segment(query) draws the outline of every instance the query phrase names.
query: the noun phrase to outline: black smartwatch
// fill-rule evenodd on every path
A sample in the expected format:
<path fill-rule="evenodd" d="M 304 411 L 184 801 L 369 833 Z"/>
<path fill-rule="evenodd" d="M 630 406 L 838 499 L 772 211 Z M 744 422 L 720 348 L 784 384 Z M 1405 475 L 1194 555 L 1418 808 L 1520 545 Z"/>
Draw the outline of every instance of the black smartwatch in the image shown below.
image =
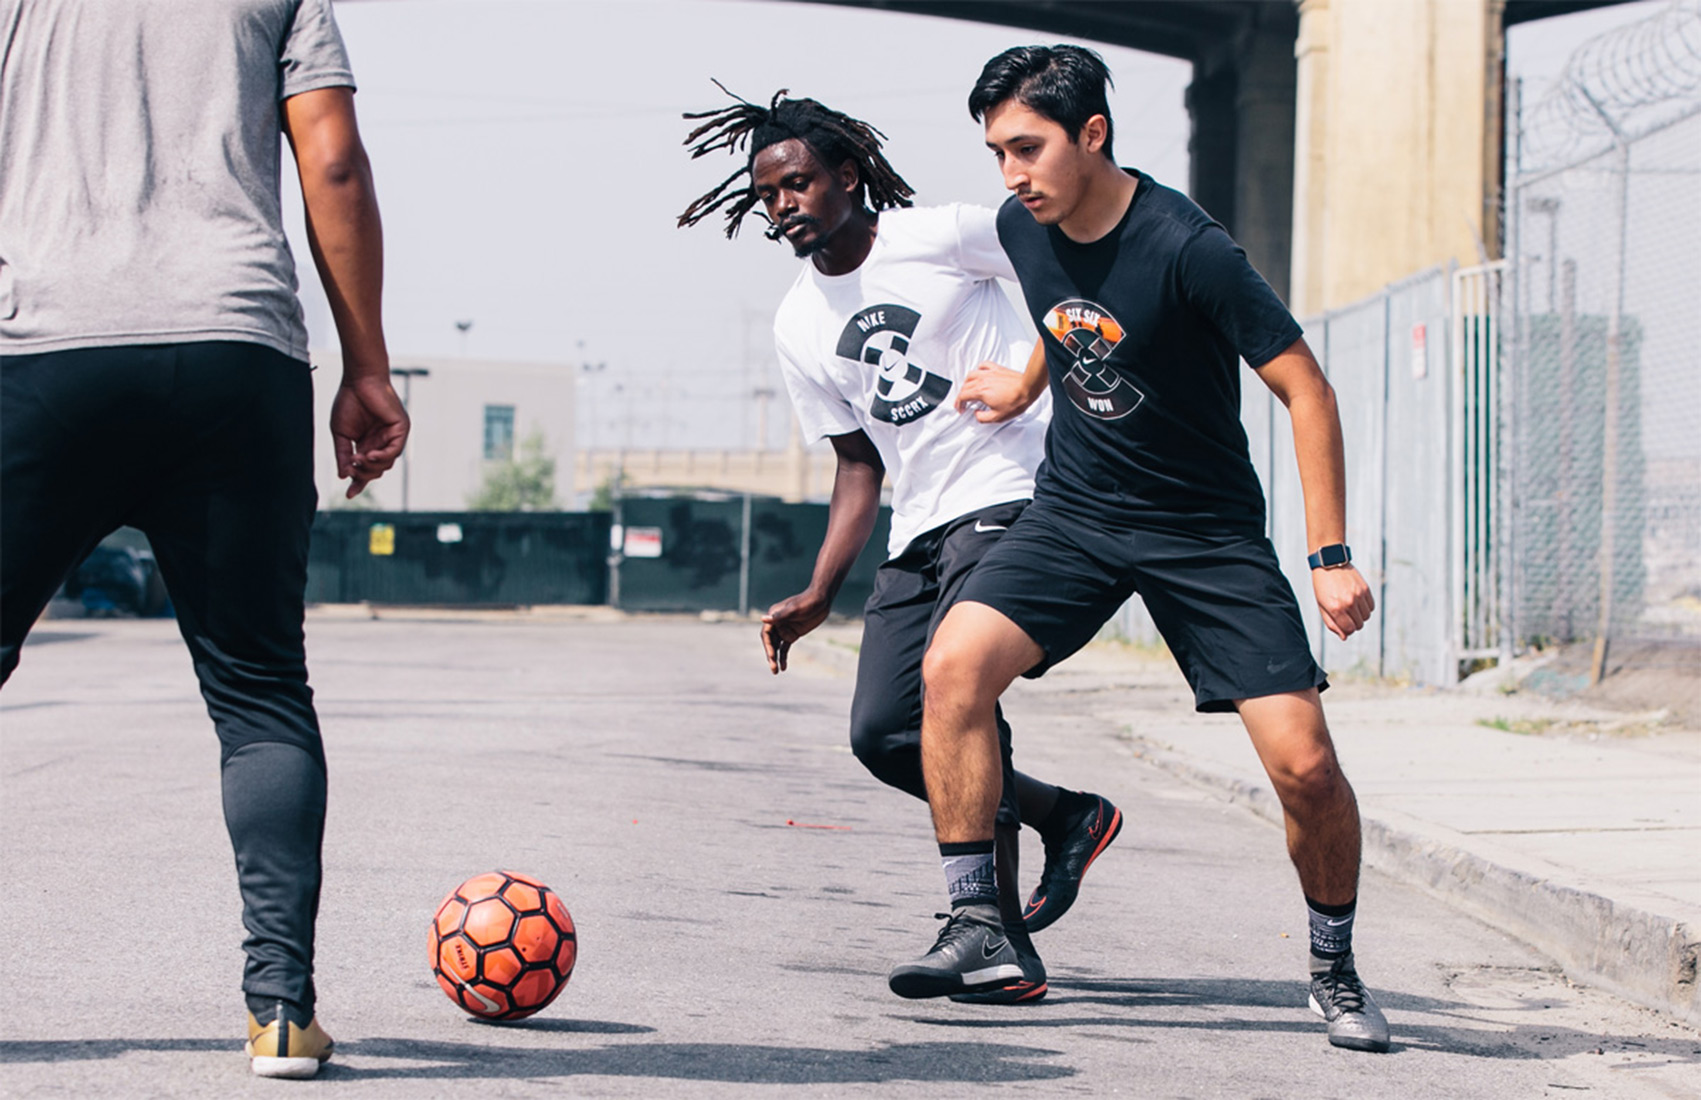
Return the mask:
<path fill-rule="evenodd" d="M 1350 564 L 1352 560 L 1350 548 L 1344 544 L 1338 543 L 1324 546 L 1308 556 L 1308 563 L 1311 569 L 1330 568 Z"/>

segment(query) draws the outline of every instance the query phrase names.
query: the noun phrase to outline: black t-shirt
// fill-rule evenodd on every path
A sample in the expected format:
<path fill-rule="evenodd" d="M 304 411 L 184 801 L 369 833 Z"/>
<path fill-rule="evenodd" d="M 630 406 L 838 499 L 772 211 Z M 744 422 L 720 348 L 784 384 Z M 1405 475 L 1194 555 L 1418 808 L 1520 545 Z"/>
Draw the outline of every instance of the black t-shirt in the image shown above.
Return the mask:
<path fill-rule="evenodd" d="M 1046 349 L 1054 412 L 1038 477 L 1035 501 L 1048 500 L 1111 524 L 1167 526 L 1226 533 L 1262 533 L 1265 503 L 1240 420 L 1240 358 L 1259 368 L 1299 339 L 1303 330 L 1223 228 L 1187 197 L 1140 174 L 1134 199 L 1118 226 L 1096 242 L 1077 244 L 1056 227 L 1041 226 L 1013 196 L 999 212 L 998 230 Z"/>

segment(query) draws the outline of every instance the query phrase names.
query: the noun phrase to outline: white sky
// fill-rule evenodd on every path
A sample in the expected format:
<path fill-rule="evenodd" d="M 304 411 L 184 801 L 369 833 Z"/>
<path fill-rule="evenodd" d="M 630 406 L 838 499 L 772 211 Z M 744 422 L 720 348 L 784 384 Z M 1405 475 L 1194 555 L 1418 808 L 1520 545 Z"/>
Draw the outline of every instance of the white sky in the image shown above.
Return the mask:
<path fill-rule="evenodd" d="M 1014 44 L 1066 41 L 1054 35 L 922 16 L 772 0 L 392 0 L 336 5 L 355 68 L 362 130 L 374 164 L 386 231 L 386 326 L 393 357 L 452 355 L 607 366 L 582 377 L 578 443 L 612 445 L 628 436 L 639 446 L 740 447 L 755 442 L 751 389 L 774 385 L 769 319 L 799 265 L 786 246 L 764 240 L 755 220 L 731 243 L 711 223 L 678 231 L 676 213 L 737 166 L 730 157 L 691 162 L 680 145 L 688 127 L 679 114 L 725 103 L 709 77 L 756 101 L 783 87 L 867 120 L 888 134 L 888 156 L 926 203 L 964 201 L 996 206 L 1005 194 L 963 101 L 985 59 Z M 1185 190 L 1188 125 L 1183 99 L 1191 66 L 1173 59 L 1087 42 L 1106 56 L 1118 84 L 1112 99 L 1119 159 Z M 1535 98 L 1585 38 L 1659 8 L 1664 0 L 1642 2 L 1515 27 L 1509 37 L 1509 72 L 1526 77 L 1526 100 Z M 314 342 L 335 339 L 301 233 L 298 197 L 288 213 Z M 768 444 L 783 445 L 787 419 L 771 416 Z M 454 322 L 472 320 L 464 337 Z"/>
<path fill-rule="evenodd" d="M 730 243 L 712 223 L 676 230 L 676 214 L 738 165 L 724 154 L 693 163 L 680 145 L 688 127 L 679 115 L 727 103 L 710 78 L 758 102 L 782 86 L 868 121 L 888 134 L 887 155 L 925 202 L 1001 203 L 1004 189 L 964 101 L 984 61 L 1011 45 L 1061 41 L 1056 36 L 929 17 L 766 0 L 394 0 L 336 5 L 355 69 L 361 127 L 374 166 L 386 230 L 386 328 L 394 360 L 425 354 L 608 365 L 585 379 L 579 444 L 620 442 L 629 397 L 636 444 L 735 448 L 753 441 L 750 389 L 773 384 L 770 317 L 799 267 L 788 246 L 764 240 L 756 218 Z M 1188 124 L 1182 100 L 1191 67 L 1182 61 L 1098 46 L 1114 72 L 1118 159 L 1185 188 Z M 300 233 L 294 235 L 314 342 L 335 339 Z M 788 422 L 776 407 L 769 442 L 783 446 Z M 474 321 L 464 343 L 453 322 Z"/>

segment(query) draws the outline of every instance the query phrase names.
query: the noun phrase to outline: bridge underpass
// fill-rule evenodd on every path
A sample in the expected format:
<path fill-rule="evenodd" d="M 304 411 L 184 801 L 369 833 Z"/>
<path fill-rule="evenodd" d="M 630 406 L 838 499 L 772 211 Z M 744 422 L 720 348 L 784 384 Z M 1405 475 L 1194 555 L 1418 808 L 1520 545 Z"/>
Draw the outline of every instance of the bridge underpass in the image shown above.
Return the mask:
<path fill-rule="evenodd" d="M 1465 263 L 1499 256 L 1505 30 L 1509 25 L 1618 3 L 1624 0 L 1187 0 L 802 0 L 975 21 L 1032 30 L 1039 42 L 1070 36 L 1189 60 L 1195 73 L 1186 98 L 1192 127 L 1189 193 L 1239 240 L 1259 269 L 1301 316 L 1343 305 L 1420 269 L 1452 259 Z"/>

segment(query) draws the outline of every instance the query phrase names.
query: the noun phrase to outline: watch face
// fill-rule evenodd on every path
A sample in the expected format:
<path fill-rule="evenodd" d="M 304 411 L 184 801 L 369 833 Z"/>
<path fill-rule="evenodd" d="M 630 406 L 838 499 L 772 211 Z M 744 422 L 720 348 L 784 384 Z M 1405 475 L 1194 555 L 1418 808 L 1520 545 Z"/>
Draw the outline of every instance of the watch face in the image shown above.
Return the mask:
<path fill-rule="evenodd" d="M 1343 544 L 1333 544 L 1320 548 L 1311 558 L 1312 568 L 1329 568 L 1349 564 L 1351 560 L 1350 549 Z"/>

